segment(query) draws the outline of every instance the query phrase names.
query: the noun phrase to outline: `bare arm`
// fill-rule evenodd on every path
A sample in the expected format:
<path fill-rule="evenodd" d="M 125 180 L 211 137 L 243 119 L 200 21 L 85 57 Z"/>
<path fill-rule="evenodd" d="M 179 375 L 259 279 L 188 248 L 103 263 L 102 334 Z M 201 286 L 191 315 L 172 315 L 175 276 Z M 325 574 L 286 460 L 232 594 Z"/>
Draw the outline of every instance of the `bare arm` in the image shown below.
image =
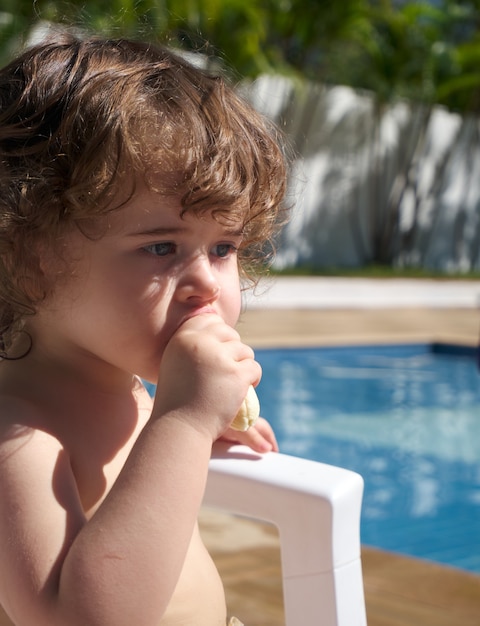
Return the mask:
<path fill-rule="evenodd" d="M 60 462 L 62 450 L 52 438 L 42 433 L 33 433 L 5 462 L 10 469 L 0 481 L 0 486 L 8 493 L 4 506 L 16 511 L 14 515 L 3 515 L 0 540 L 11 544 L 8 557 L 1 566 L 2 583 L 8 594 L 7 603 L 17 615 L 19 625 L 118 626 L 139 623 L 157 626 L 169 603 L 178 580 L 203 496 L 212 442 L 222 434 L 235 414 L 249 384 L 257 381 L 260 373 L 250 350 L 240 342 L 235 332 L 213 315 L 191 320 L 180 329 L 167 348 L 152 416 L 136 442 L 126 464 L 108 495 L 91 520 L 86 521 L 81 510 L 73 476 L 67 462 Z M 34 457 L 29 472 L 22 472 L 20 467 Z M 18 563 L 13 579 L 7 580 L 16 558 Z M 57 487 L 52 491 L 52 476 Z"/>

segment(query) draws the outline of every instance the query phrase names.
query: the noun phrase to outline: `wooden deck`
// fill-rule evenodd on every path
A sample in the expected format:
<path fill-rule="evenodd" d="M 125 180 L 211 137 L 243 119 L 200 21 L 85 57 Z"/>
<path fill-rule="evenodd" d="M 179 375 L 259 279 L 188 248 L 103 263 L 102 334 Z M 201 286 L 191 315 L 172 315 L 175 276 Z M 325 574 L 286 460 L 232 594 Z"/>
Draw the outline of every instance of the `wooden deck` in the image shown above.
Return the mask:
<path fill-rule="evenodd" d="M 368 626 L 480 626 L 480 577 L 465 572 L 431 563 L 388 553 L 375 549 L 363 548 L 362 555 Z M 282 626 L 284 622 L 279 544 L 276 530 L 271 526 L 208 511 L 202 514 L 201 521 L 202 533 L 224 581 L 229 612 L 245 622 L 246 626 Z"/>

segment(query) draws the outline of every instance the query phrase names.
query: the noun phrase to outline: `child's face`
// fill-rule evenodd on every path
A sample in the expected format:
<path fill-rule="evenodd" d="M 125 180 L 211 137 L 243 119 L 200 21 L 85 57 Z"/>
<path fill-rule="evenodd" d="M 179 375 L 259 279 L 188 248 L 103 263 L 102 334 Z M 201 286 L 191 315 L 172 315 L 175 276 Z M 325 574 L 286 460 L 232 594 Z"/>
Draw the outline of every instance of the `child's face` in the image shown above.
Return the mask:
<path fill-rule="evenodd" d="M 236 251 L 241 242 L 241 223 L 232 229 L 217 222 L 210 216 L 198 217 L 188 213 L 181 219 L 179 200 L 162 196 L 140 187 L 130 202 L 124 207 L 108 215 L 105 235 L 98 239 L 90 240 L 77 231 L 66 237 L 67 253 L 73 257 L 73 276 L 61 283 L 38 313 L 36 325 L 46 319 L 53 340 L 60 339 L 60 344 L 98 363 L 111 364 L 155 382 L 165 346 L 183 321 L 194 315 L 213 312 L 221 316 L 228 325 L 235 326 L 241 307 L 240 285 Z"/>

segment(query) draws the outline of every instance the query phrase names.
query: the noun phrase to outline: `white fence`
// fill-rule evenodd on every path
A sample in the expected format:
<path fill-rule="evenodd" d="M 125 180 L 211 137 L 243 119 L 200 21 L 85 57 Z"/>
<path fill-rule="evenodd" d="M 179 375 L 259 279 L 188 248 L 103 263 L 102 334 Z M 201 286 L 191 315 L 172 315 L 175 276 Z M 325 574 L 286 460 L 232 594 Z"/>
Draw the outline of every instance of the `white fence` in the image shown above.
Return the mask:
<path fill-rule="evenodd" d="M 440 108 L 402 102 L 383 107 L 369 94 L 362 94 L 345 87 L 298 83 L 280 76 L 263 76 L 250 85 L 245 85 L 246 93 L 256 108 L 275 120 L 285 131 L 296 153 L 290 184 L 291 197 L 294 208 L 292 219 L 284 231 L 276 263 L 280 267 L 304 264 L 319 267 L 355 267 L 371 262 L 391 263 L 402 266 L 416 266 L 445 271 L 467 271 L 480 268 L 480 126 L 477 117 L 464 118 Z"/>

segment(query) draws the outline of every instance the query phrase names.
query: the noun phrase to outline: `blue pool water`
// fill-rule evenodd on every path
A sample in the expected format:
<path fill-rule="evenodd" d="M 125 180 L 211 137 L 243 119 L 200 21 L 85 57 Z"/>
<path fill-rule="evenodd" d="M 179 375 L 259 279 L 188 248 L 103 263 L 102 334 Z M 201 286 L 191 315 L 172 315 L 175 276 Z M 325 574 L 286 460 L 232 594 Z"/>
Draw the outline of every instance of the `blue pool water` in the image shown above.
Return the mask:
<path fill-rule="evenodd" d="M 256 356 L 263 369 L 263 379 L 257 390 L 264 415 L 273 424 L 283 452 L 349 468 L 364 476 L 365 488 L 361 529 L 362 543 L 447 564 L 480 573 L 480 377 L 472 349 L 449 346 L 423 345 L 257 350 Z"/>

